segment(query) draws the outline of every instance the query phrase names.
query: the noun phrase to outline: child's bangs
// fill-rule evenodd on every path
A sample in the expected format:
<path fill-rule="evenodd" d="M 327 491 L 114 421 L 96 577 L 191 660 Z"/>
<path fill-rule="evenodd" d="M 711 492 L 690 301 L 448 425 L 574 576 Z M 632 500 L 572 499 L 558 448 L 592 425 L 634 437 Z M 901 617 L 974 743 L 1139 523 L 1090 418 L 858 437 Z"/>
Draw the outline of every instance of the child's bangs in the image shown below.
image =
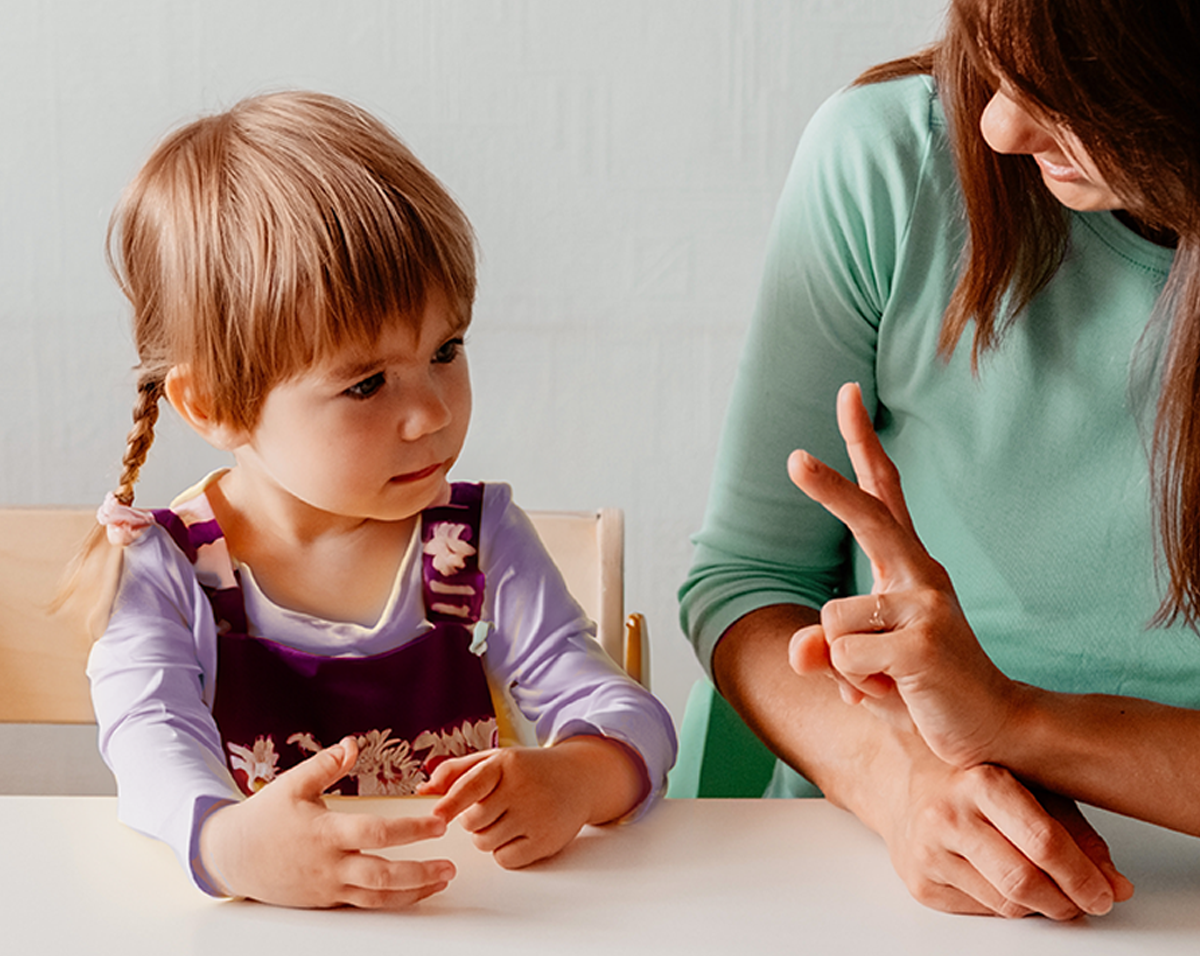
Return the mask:
<path fill-rule="evenodd" d="M 157 149 L 123 201 L 112 232 L 114 266 L 134 307 L 136 339 L 143 367 L 163 376 L 172 365 L 187 364 L 210 397 L 216 417 L 242 427 L 252 427 L 270 388 L 349 346 L 370 346 L 395 322 L 418 323 L 431 290 L 439 290 L 468 319 L 475 292 L 474 235 L 466 218 L 441 184 L 384 125 L 351 105 L 316 93 L 275 93 L 244 101 L 227 113 L 195 122 L 172 135 Z"/>
<path fill-rule="evenodd" d="M 227 195 L 222 203 L 231 296 L 228 305 L 253 327 L 245 339 L 245 365 L 272 369 L 280 381 L 349 346 L 371 346 L 394 322 L 419 323 L 430 289 L 440 290 L 467 318 L 475 293 L 474 236 L 467 219 L 442 186 L 386 127 L 350 106 L 312 94 L 283 94 L 250 102 L 236 118 Z"/>
<path fill-rule="evenodd" d="M 295 235 L 288 249 L 277 248 L 277 261 L 268 268 L 273 281 L 263 286 L 271 294 L 254 309 L 260 316 L 257 349 L 263 352 L 262 359 L 287 377 L 326 360 L 347 347 L 373 345 L 387 328 L 398 322 L 413 325 L 419 323 L 430 287 L 446 286 L 450 290 L 459 283 L 439 269 L 427 267 L 409 239 L 405 225 L 382 217 L 365 218 L 332 209 L 320 222 L 311 223 L 314 229 Z"/>

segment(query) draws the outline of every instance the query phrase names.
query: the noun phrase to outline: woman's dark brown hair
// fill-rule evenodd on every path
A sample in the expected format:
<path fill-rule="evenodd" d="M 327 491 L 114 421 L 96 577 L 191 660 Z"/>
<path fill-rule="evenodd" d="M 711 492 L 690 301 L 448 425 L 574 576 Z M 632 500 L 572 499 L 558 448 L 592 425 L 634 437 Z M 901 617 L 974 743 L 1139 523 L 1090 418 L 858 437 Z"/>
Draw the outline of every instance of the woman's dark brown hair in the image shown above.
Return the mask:
<path fill-rule="evenodd" d="M 1153 623 L 1183 622 L 1200 631 L 1200 6 L 1192 0 L 953 0 L 943 40 L 922 54 L 874 67 L 858 79 L 863 84 L 919 73 L 933 74 L 947 117 L 969 224 L 969 239 L 960 276 L 942 323 L 939 346 L 943 356 L 953 351 L 969 324 L 974 324 L 973 360 L 997 344 L 1008 326 L 1054 275 L 1068 249 L 1069 216 L 1045 187 L 1032 157 L 995 154 L 983 140 L 978 122 L 1001 77 L 1030 112 L 1074 134 L 1142 231 L 1174 240 L 1177 254 L 1160 304 L 1169 324 L 1151 452 L 1160 542 L 1167 579 L 1164 598 Z"/>

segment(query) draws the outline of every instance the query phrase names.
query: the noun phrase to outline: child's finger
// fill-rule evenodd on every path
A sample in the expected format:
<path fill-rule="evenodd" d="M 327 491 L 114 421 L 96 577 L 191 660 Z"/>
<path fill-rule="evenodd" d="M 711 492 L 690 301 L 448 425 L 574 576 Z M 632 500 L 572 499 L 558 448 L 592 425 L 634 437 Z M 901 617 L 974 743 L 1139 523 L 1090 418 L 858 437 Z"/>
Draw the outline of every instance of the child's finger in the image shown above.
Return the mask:
<path fill-rule="evenodd" d="M 347 888 L 356 888 L 399 896 L 445 887 L 456 875 L 456 867 L 448 860 L 416 861 L 393 861 L 369 854 L 353 853 L 346 855 L 338 865 L 337 876 Z"/>
<path fill-rule="evenodd" d="M 487 759 L 481 761 L 456 780 L 444 796 L 432 809 L 432 813 L 448 822 L 456 817 L 466 809 L 484 799 L 498 787 L 502 778 L 502 771 L 499 760 Z"/>
<path fill-rule="evenodd" d="M 349 885 L 343 889 L 341 903 L 363 909 L 402 909 L 413 905 L 433 895 L 446 889 L 448 884 L 440 883 L 416 890 L 402 891 L 382 891 Z"/>
<path fill-rule="evenodd" d="M 427 795 L 444 794 L 455 781 L 474 766 L 489 757 L 495 751 L 487 750 L 467 755 L 463 757 L 453 758 L 442 761 L 435 769 L 429 780 L 418 786 L 418 793 Z"/>
<path fill-rule="evenodd" d="M 326 822 L 331 829 L 332 844 L 344 850 L 372 850 L 404 845 L 426 840 L 439 838 L 445 834 L 447 822 L 443 818 L 433 815 L 417 817 L 390 817 L 344 813 L 330 810 Z"/>
<path fill-rule="evenodd" d="M 318 800 L 325 790 L 344 776 L 352 769 L 358 758 L 357 741 L 352 737 L 347 737 L 339 743 L 315 754 L 279 776 L 272 786 L 291 791 L 296 796 L 302 799 Z"/>

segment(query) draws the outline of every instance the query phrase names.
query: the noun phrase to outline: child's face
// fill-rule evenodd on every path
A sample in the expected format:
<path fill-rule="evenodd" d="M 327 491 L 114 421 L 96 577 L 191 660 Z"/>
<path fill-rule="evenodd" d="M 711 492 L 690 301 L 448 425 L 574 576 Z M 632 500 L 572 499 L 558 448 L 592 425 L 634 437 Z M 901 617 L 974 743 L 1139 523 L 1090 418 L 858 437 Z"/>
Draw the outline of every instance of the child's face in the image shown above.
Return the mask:
<path fill-rule="evenodd" d="M 270 489 L 330 515 L 393 521 L 407 518 L 447 497 L 447 473 L 459 454 L 466 435 L 471 409 L 469 374 L 462 339 L 465 328 L 440 292 L 431 291 L 418 329 L 397 323 L 371 348 L 347 347 L 328 361 L 274 387 L 265 400 L 259 421 L 248 439 L 233 451 L 243 479 L 265 482 L 259 490 Z"/>

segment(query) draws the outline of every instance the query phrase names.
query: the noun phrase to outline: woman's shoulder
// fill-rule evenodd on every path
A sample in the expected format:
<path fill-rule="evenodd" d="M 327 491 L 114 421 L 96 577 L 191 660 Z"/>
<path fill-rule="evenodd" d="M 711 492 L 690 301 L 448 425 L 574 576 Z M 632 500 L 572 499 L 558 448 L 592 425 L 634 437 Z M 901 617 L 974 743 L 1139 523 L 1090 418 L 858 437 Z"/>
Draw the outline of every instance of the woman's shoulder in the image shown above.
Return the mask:
<path fill-rule="evenodd" d="M 803 132 L 794 163 L 793 174 L 813 169 L 826 188 L 839 188 L 855 193 L 878 179 L 899 177 L 910 180 L 923 170 L 932 156 L 949 162 L 944 116 L 932 78 L 923 74 L 909 77 L 848 87 L 834 94 L 818 109 Z"/>
<path fill-rule="evenodd" d="M 824 131 L 840 131 L 850 134 L 867 134 L 877 143 L 885 142 L 887 133 L 897 134 L 908 132 L 921 136 L 945 134 L 945 119 L 933 78 L 925 73 L 888 80 L 851 85 L 840 90 L 827 99 L 817 111 L 810 125 Z"/>
<path fill-rule="evenodd" d="M 815 234 L 839 256 L 846 237 L 867 242 L 870 234 L 882 228 L 888 233 L 867 244 L 874 254 L 896 247 L 923 195 L 942 205 L 956 201 L 954 165 L 933 78 L 922 74 L 909 77 L 848 87 L 831 96 L 815 113 L 801 137 L 779 204 L 779 227 L 785 237 L 795 230 L 798 241 Z"/>

